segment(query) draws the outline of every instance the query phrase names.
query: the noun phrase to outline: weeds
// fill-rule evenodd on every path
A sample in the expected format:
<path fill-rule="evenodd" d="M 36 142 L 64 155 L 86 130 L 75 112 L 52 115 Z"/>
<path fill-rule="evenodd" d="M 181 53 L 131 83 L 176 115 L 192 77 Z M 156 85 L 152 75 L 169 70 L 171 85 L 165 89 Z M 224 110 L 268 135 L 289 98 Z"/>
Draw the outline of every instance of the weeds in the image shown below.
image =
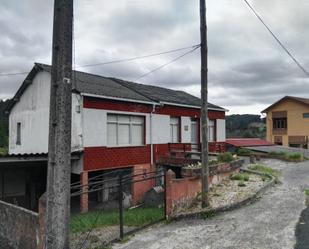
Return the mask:
<path fill-rule="evenodd" d="M 275 179 L 275 183 L 280 183 L 279 179 L 280 173 L 280 171 L 260 164 L 252 164 L 248 166 L 248 169 L 252 170 L 257 171 L 264 174 L 268 174 L 274 177 Z"/>

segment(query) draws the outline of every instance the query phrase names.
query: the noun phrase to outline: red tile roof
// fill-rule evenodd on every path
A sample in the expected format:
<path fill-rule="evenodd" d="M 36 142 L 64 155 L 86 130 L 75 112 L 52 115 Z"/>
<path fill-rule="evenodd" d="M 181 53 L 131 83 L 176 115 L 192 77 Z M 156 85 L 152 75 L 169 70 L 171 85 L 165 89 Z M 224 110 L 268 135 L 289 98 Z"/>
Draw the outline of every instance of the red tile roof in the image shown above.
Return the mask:
<path fill-rule="evenodd" d="M 273 145 L 273 144 L 265 140 L 257 138 L 232 138 L 230 139 L 226 139 L 226 143 L 230 145 L 232 145 L 236 147 L 242 147 L 259 146 L 269 146 Z"/>

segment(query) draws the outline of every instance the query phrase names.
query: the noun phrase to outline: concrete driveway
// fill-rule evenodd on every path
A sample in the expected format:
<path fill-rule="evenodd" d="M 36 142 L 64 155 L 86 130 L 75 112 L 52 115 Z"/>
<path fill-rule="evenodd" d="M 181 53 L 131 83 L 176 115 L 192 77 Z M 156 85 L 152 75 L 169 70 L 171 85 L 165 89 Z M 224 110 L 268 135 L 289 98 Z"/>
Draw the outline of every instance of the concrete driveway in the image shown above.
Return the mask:
<path fill-rule="evenodd" d="M 254 203 L 240 209 L 222 214 L 208 220 L 193 219 L 189 219 L 171 223 L 167 225 L 159 225 L 142 232 L 131 238 L 127 243 L 114 245 L 113 249 L 136 249 L 140 248 L 155 249 L 187 249 L 191 248 L 214 249 L 234 248 L 241 249 L 293 249 L 296 242 L 295 229 L 300 217 L 301 212 L 305 209 L 305 196 L 303 190 L 309 187 L 309 163 L 305 162 L 297 164 L 268 159 L 262 162 L 266 165 L 281 170 L 283 184 L 277 185 L 266 192 L 261 199 Z"/>

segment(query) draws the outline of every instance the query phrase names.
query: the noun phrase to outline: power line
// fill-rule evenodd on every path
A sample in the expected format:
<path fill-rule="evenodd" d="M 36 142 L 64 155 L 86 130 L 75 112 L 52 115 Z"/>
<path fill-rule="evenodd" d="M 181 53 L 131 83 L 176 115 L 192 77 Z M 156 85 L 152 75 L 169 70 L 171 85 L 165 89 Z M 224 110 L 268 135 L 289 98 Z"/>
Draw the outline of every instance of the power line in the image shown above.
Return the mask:
<path fill-rule="evenodd" d="M 105 65 L 132 61 L 156 56 L 173 53 L 189 49 L 191 48 L 192 49 L 197 48 L 200 46 L 199 44 L 190 46 L 161 52 L 157 53 L 140 56 L 130 58 L 115 60 L 104 62 L 92 64 L 88 64 L 79 66 L 76 66 L 75 59 L 75 39 L 74 42 L 74 60 L 73 65 L 74 69 L 77 68 L 92 67 L 97 66 L 101 66 Z M 27 74 L 30 72 L 17 72 L 15 73 L 0 73 L 0 77 L 11 76 L 13 76 Z"/>
<path fill-rule="evenodd" d="M 308 78 L 309 77 L 309 73 L 300 63 L 292 54 L 283 44 L 279 39 L 272 31 L 268 26 L 263 20 L 261 17 L 249 3 L 247 0 L 243 0 L 252 11 L 254 14 L 260 21 L 269 32 L 272 36 L 278 43 L 288 55 L 296 64 L 305 74 Z"/>
<path fill-rule="evenodd" d="M 93 64 L 89 64 L 78 66 L 76 67 L 79 68 L 86 67 L 90 67 L 104 65 L 116 63 L 126 62 L 140 59 L 157 56 L 167 54 L 176 52 L 189 49 L 191 48 L 199 47 L 199 44 L 196 45 L 185 47 L 180 48 L 166 51 L 152 54 L 141 56 L 129 58 L 116 60 L 105 62 L 97 63 Z"/>
<path fill-rule="evenodd" d="M 188 54 L 192 53 L 193 52 L 201 46 L 199 45 L 189 51 L 181 55 L 166 63 L 146 73 L 140 76 L 133 81 L 136 81 L 147 76 L 152 73 L 157 71 L 170 64 L 171 64 L 176 61 L 180 59 Z"/>
<path fill-rule="evenodd" d="M 0 77 L 11 76 L 22 75 L 30 73 L 28 72 L 17 72 L 15 73 L 0 73 Z"/>

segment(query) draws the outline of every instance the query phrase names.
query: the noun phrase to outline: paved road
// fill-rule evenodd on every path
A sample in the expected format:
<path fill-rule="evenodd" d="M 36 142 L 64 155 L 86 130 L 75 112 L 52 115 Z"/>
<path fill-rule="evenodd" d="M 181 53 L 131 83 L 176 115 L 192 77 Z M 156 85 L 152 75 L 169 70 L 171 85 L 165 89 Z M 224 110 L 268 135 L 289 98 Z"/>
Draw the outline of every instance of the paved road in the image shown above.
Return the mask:
<path fill-rule="evenodd" d="M 309 157 L 309 150 L 300 148 L 295 148 L 291 147 L 281 146 L 273 145 L 275 146 L 263 146 L 249 147 L 245 147 L 245 148 L 256 151 L 269 153 L 270 152 L 279 152 L 296 153 L 302 153 L 305 157 Z"/>
<path fill-rule="evenodd" d="M 269 159 L 264 161 L 265 164 L 274 168 L 282 170 L 282 177 L 283 184 L 278 185 L 267 191 L 260 200 L 250 205 L 234 211 L 219 215 L 209 220 L 189 219 L 158 226 L 138 234 L 125 244 L 118 244 L 114 245 L 113 249 L 137 249 L 141 248 L 154 249 L 187 249 L 191 248 L 216 249 L 293 249 L 296 242 L 295 229 L 300 217 L 301 212 L 305 209 L 305 196 L 303 192 L 303 188 L 309 188 L 309 162 L 294 164 Z M 309 248 L 309 244 L 308 246 L 301 249 Z"/>

